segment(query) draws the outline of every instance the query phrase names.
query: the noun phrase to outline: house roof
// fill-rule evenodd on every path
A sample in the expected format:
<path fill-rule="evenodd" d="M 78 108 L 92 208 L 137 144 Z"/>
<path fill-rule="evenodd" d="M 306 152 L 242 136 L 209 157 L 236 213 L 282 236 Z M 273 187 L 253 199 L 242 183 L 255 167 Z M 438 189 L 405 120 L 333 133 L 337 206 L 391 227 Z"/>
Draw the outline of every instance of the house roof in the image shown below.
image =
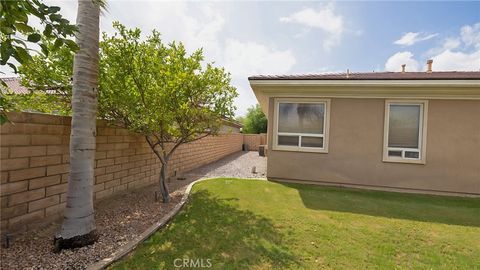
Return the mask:
<path fill-rule="evenodd" d="M 22 94 L 30 94 L 31 90 L 25 86 L 21 85 L 21 79 L 18 77 L 5 77 L 0 79 L 7 85 L 8 89 L 4 89 L 6 88 L 4 86 L 0 84 L 0 90 L 5 93 Z M 45 90 L 45 93 L 50 94 L 58 94 L 56 93 L 58 92 L 53 89 L 49 89 Z"/>
<path fill-rule="evenodd" d="M 435 71 L 433 72 L 374 72 L 352 73 L 335 73 L 313 74 L 282 75 L 258 75 L 248 77 L 249 81 L 256 80 L 480 80 L 480 71 Z"/>
<path fill-rule="evenodd" d="M 431 72 L 379 72 L 357 73 L 306 74 L 294 75 L 259 75 L 249 77 L 249 83 L 264 113 L 268 115 L 269 97 L 310 97 L 315 96 L 345 98 L 371 98 L 436 99 L 451 99 L 480 100 L 480 71 L 448 71 L 442 72 L 435 71 Z"/>
<path fill-rule="evenodd" d="M 0 78 L 8 87 L 11 92 L 12 90 L 14 94 L 29 94 L 30 92 L 30 90 L 20 84 L 20 78 L 16 77 L 3 77 L 5 78 Z M 6 92 L 3 86 L 1 84 L 0 87 L 2 90 L 2 92 Z"/>
<path fill-rule="evenodd" d="M 224 118 L 223 121 L 225 125 L 233 127 L 241 128 L 244 126 L 241 123 L 233 119 Z"/>

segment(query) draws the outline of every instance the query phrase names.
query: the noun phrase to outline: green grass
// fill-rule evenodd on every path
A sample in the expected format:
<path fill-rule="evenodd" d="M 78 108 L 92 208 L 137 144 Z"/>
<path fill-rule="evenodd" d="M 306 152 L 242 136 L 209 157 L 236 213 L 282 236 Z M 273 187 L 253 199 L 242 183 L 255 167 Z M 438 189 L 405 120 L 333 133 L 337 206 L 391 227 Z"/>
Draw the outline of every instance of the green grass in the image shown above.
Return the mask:
<path fill-rule="evenodd" d="M 212 269 L 480 269 L 480 199 L 407 194 L 294 184 L 284 184 L 261 181 L 222 178 L 200 182 L 194 186 L 191 200 L 167 227 L 157 232 L 126 258 L 113 266 L 114 269 L 174 269 L 174 259 L 179 258 L 204 259 L 204 266 L 208 266 L 207 259 L 211 260 Z"/>

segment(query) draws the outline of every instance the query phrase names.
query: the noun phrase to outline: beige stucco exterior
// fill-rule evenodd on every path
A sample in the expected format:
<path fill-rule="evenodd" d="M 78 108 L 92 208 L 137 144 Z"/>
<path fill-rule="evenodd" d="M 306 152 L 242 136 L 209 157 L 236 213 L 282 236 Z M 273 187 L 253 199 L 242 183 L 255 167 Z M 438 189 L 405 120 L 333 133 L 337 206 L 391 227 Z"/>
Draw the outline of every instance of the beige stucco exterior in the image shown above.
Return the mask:
<path fill-rule="evenodd" d="M 251 85 L 268 115 L 269 126 L 268 133 L 268 144 L 269 150 L 267 176 L 271 180 L 307 182 L 313 183 L 354 186 L 381 189 L 459 195 L 480 195 L 480 88 L 453 88 L 448 91 L 442 89 L 442 94 L 450 97 L 430 96 L 423 92 L 420 86 L 406 88 L 404 92 L 396 87 L 396 95 L 389 95 L 388 86 L 367 91 L 376 92 L 375 96 L 350 96 L 338 94 L 341 90 L 328 92 L 322 91 L 322 86 L 307 87 L 291 86 L 278 87 Z M 316 153 L 275 150 L 272 144 L 274 133 L 274 104 L 275 98 L 288 96 L 298 98 L 330 98 L 330 115 L 329 144 L 328 153 Z M 425 164 L 383 162 L 385 101 L 393 99 L 407 99 L 428 100 L 428 115 Z M 462 92 L 470 94 L 462 99 Z M 428 91 L 433 91 L 428 87 Z"/>

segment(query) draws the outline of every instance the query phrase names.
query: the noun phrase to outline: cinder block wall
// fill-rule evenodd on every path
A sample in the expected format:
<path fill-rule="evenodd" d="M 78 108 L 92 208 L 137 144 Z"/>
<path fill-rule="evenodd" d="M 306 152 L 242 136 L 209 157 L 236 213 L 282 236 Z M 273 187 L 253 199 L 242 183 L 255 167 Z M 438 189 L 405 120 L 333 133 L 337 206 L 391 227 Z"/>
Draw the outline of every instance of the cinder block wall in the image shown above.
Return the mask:
<path fill-rule="evenodd" d="M 244 134 L 243 141 L 243 143 L 247 145 L 249 151 L 258 151 L 260 145 L 266 145 L 266 133 L 263 133 L 259 134 Z"/>
<path fill-rule="evenodd" d="M 58 217 L 65 207 L 69 165 L 69 146 L 71 118 L 44 114 L 24 113 L 11 113 L 8 118 L 14 123 L 6 123 L 0 127 L 1 176 L 0 195 L 2 231 L 16 231 L 43 221 L 47 221 Z M 96 154 L 94 196 L 95 200 L 105 198 L 119 192 L 151 184 L 157 181 L 161 166 L 159 161 L 147 144 L 144 137 L 121 128 L 109 126 L 103 121 L 97 121 L 97 150 Z M 187 171 L 217 160 L 225 156 L 241 150 L 244 135 L 237 133 L 231 133 L 202 139 L 179 147 L 171 160 L 168 173 L 172 175 L 175 170 L 179 173 Z"/>

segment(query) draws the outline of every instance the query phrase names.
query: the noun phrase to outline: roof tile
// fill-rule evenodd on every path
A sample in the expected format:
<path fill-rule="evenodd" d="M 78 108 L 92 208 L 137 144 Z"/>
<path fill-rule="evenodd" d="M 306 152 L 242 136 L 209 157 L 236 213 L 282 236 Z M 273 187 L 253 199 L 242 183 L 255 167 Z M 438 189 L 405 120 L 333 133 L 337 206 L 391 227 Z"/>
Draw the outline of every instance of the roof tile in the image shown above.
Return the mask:
<path fill-rule="evenodd" d="M 8 87 L 9 89 L 7 90 L 13 91 L 14 94 L 29 94 L 30 92 L 28 89 L 20 84 L 20 78 L 16 77 L 6 77 L 4 78 L 0 78 Z M 1 85 L 2 91 L 4 91 L 4 87 L 2 86 Z"/>

